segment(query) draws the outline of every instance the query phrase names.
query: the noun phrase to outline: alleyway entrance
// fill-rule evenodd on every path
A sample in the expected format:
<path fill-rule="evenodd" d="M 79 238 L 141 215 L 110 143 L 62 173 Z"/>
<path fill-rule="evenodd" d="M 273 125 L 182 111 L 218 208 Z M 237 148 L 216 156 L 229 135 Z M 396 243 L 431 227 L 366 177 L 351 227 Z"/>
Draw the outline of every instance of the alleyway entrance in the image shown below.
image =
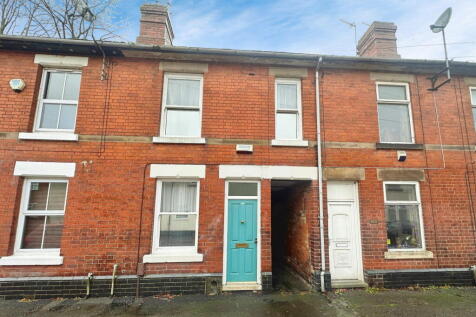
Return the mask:
<path fill-rule="evenodd" d="M 309 206 L 307 199 L 309 187 L 311 183 L 308 181 L 301 181 L 281 180 L 279 181 L 272 181 L 272 197 L 271 201 L 272 219 L 272 249 L 273 287 L 278 290 L 289 290 L 294 291 L 311 290 L 310 285 L 306 282 L 306 278 L 310 276 L 311 270 L 308 225 L 306 217 L 306 210 Z"/>

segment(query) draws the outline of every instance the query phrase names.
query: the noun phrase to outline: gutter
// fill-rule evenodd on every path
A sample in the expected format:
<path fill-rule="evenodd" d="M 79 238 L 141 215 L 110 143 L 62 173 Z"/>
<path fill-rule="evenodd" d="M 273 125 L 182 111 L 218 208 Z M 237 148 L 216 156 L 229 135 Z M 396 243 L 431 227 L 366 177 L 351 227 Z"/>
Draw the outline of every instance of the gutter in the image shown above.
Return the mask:
<path fill-rule="evenodd" d="M 316 68 L 315 78 L 316 100 L 316 112 L 317 134 L 317 147 L 318 169 L 318 184 L 319 206 L 319 216 L 320 238 L 321 264 L 320 280 L 321 286 L 321 291 L 324 292 L 326 291 L 325 286 L 325 274 L 326 266 L 325 245 L 324 222 L 323 215 L 324 217 L 323 208 L 323 190 L 322 155 L 321 132 L 320 99 L 320 94 L 319 71 L 321 64 L 322 66 L 323 58 L 324 57 L 320 56 L 317 63 Z"/>
<path fill-rule="evenodd" d="M 144 58 L 150 58 L 164 60 L 240 63 L 269 65 L 275 65 L 301 67 L 315 67 L 315 61 L 321 57 L 326 60 L 320 66 L 324 69 L 346 69 L 372 71 L 381 71 L 407 73 L 418 73 L 431 74 L 440 70 L 445 66 L 445 60 L 393 59 L 329 55 L 267 51 L 208 48 L 176 46 L 158 46 L 141 44 L 130 42 L 101 41 L 100 45 L 104 48 L 106 55 L 123 57 Z M 49 54 L 66 54 L 94 56 L 100 55 L 94 41 L 20 36 L 0 35 L 0 49 L 16 50 L 36 52 L 43 52 Z M 461 75 L 471 77 L 476 77 L 476 63 L 451 61 L 451 65 L 454 75 Z"/>

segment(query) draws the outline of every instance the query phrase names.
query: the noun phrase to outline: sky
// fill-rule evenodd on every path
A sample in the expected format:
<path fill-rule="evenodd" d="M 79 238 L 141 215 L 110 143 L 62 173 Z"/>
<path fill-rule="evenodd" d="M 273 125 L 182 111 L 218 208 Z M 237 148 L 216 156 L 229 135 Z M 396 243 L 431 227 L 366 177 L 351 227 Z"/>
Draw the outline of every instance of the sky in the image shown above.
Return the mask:
<path fill-rule="evenodd" d="M 459 61 L 476 61 L 476 0 L 387 0 L 383 1 L 353 0 L 171 0 L 171 19 L 175 35 L 174 46 L 187 46 L 292 52 L 355 56 L 354 31 L 340 19 L 356 23 L 358 40 L 373 21 L 394 22 L 397 26 L 397 45 L 399 53 L 403 58 L 432 59 L 444 59 L 441 33 L 435 34 L 428 28 L 448 6 L 453 8 L 453 15 L 446 29 L 449 57 Z M 123 28 L 118 31 L 123 40 L 134 41 L 139 32 L 140 4 L 151 3 L 155 1 L 135 0 L 120 0 L 117 9 L 119 16 L 124 19 Z M 158 1 L 164 3 L 168 1 Z"/>

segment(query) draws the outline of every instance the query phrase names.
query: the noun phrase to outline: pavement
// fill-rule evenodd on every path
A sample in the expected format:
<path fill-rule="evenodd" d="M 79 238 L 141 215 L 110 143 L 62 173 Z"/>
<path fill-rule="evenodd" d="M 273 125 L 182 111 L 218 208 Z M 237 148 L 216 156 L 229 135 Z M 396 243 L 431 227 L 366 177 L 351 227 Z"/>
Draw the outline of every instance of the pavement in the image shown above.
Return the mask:
<path fill-rule="evenodd" d="M 325 294 L 310 292 L 275 292 L 270 294 L 250 293 L 242 293 L 224 294 L 213 296 L 198 295 L 178 296 L 160 296 L 136 299 L 131 297 L 115 298 L 66 299 L 42 300 L 16 300 L 0 301 L 0 316 L 16 317 L 25 316 L 65 316 L 69 317 L 84 316 L 98 316 L 102 317 L 111 316 L 119 317 L 140 316 L 238 316 L 242 317 L 251 316 L 296 316 L 300 317 L 315 316 L 415 316 L 421 317 L 430 316 L 476 316 L 476 288 L 470 287 L 464 288 L 430 287 L 399 290 L 385 290 L 370 288 L 363 290 L 339 290 Z"/>

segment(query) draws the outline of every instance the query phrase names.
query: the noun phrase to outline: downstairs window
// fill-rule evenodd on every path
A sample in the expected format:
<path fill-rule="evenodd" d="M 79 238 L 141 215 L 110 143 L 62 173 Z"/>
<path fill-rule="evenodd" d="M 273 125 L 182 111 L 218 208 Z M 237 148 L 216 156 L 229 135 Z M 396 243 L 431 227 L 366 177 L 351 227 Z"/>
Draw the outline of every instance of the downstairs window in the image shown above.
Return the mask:
<path fill-rule="evenodd" d="M 19 220 L 16 249 L 21 252 L 31 252 L 44 253 L 50 251 L 58 251 L 60 247 L 63 228 L 63 221 L 64 217 L 67 191 L 67 181 L 61 180 L 40 180 L 30 179 L 25 181 Z"/>
<path fill-rule="evenodd" d="M 181 250 L 189 249 L 196 252 L 197 246 L 198 208 L 199 181 L 159 181 L 158 184 L 157 194 L 159 195 L 156 207 L 156 232 L 155 237 L 158 238 L 157 248 L 162 251 L 170 251 L 178 248 Z"/>
<path fill-rule="evenodd" d="M 424 249 L 422 218 L 419 187 L 417 182 L 386 182 L 384 185 L 385 207 L 385 214 L 387 226 L 387 245 L 389 250 L 396 249 Z"/>

